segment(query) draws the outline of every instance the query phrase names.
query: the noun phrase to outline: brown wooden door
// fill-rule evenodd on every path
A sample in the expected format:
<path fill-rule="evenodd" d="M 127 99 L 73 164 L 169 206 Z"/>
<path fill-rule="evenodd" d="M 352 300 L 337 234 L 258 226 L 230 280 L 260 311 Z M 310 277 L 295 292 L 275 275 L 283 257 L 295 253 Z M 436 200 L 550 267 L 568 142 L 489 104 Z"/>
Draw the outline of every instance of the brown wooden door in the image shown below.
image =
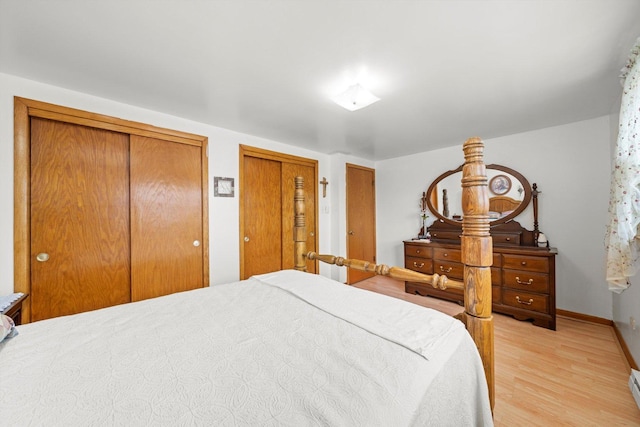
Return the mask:
<path fill-rule="evenodd" d="M 375 170 L 357 165 L 346 164 L 347 220 L 347 257 L 372 262 L 376 261 L 375 195 Z M 373 276 L 373 274 L 355 270 L 347 269 L 347 283 L 352 284 Z"/>
<path fill-rule="evenodd" d="M 129 136 L 125 134 L 32 117 L 31 126 L 31 321 L 97 309 L 130 301 L 129 206 L 129 180 L 127 170 L 129 143 Z"/>
<path fill-rule="evenodd" d="M 307 241 L 307 251 L 316 251 L 316 232 L 315 228 L 316 220 L 316 210 L 315 203 L 316 199 L 317 181 L 315 169 L 313 167 L 299 164 L 287 163 L 282 163 L 282 221 L 283 225 L 282 242 L 283 253 L 282 258 L 282 269 L 290 269 L 294 268 L 294 251 L 293 238 L 294 216 L 294 197 L 295 187 L 294 183 L 295 177 L 300 176 L 304 177 L 305 201 L 305 213 Z M 317 273 L 316 262 L 307 260 L 307 271 L 313 273 Z"/>
<path fill-rule="evenodd" d="M 241 233 L 240 252 L 240 278 L 245 279 L 253 275 L 294 267 L 293 214 L 294 177 L 302 175 L 305 179 L 307 244 L 307 251 L 317 251 L 317 161 L 247 146 L 240 146 L 240 229 Z M 308 272 L 317 272 L 317 261 L 307 262 Z"/>
<path fill-rule="evenodd" d="M 281 216 L 282 212 L 281 197 L 281 162 L 267 159 L 245 156 L 243 160 L 243 175 L 241 193 L 243 205 L 243 234 L 241 242 L 244 262 L 241 262 L 241 279 L 245 279 L 254 275 L 276 271 L 282 269 L 282 225 Z"/>
<path fill-rule="evenodd" d="M 203 212 L 202 185 L 201 147 L 151 138 L 132 135 L 130 150 L 131 212 L 131 297 L 135 301 L 202 287 L 203 283 L 203 243 L 202 216 Z"/>

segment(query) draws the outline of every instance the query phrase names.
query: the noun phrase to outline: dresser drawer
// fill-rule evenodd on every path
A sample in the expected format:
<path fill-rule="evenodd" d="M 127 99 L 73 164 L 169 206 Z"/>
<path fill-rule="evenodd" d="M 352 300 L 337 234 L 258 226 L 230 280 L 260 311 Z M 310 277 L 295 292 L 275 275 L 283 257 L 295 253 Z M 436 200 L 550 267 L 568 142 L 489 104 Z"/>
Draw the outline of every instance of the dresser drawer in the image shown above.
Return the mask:
<path fill-rule="evenodd" d="M 457 249 L 435 248 L 433 250 L 433 259 L 443 260 L 461 263 L 461 250 Z"/>
<path fill-rule="evenodd" d="M 532 271 L 539 272 L 548 273 L 549 269 L 549 261 L 547 257 L 540 257 L 509 254 L 503 254 L 503 269 L 508 269 Z"/>
<path fill-rule="evenodd" d="M 502 293 L 502 303 L 509 306 L 516 307 L 521 309 L 530 310 L 542 313 L 549 313 L 548 297 L 547 296 L 524 292 L 520 292 L 503 288 Z"/>
<path fill-rule="evenodd" d="M 437 232 L 431 232 L 431 239 L 434 240 L 441 240 L 460 241 L 460 238 L 461 232 L 457 231 L 439 231 Z"/>
<path fill-rule="evenodd" d="M 463 272 L 464 268 L 462 264 L 453 262 L 442 261 L 438 260 L 434 260 L 434 265 L 433 272 L 441 275 L 445 275 L 449 278 L 456 279 L 463 279 Z"/>
<path fill-rule="evenodd" d="M 405 256 L 417 257 L 424 258 L 431 258 L 432 249 L 421 245 L 417 245 L 405 244 Z"/>
<path fill-rule="evenodd" d="M 546 274 L 532 272 L 509 270 L 503 270 L 503 286 L 511 288 L 534 292 L 549 293 L 549 276 Z"/>
<path fill-rule="evenodd" d="M 519 233 L 505 234 L 501 233 L 492 234 L 492 240 L 494 245 L 512 245 L 519 246 L 521 242 L 521 236 Z"/>
<path fill-rule="evenodd" d="M 430 259 L 406 256 L 405 259 L 405 268 L 415 271 L 427 274 L 433 274 L 433 261 Z"/>

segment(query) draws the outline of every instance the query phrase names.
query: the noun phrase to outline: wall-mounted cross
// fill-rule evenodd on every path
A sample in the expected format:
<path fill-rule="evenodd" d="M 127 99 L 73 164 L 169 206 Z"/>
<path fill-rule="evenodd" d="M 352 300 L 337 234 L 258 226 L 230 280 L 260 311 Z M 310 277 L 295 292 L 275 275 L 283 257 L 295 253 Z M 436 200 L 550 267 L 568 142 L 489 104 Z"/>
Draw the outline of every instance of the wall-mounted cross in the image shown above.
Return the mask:
<path fill-rule="evenodd" d="M 326 176 L 325 178 L 324 176 L 322 181 L 320 181 L 321 186 L 322 184 L 323 186 L 323 198 L 327 197 L 326 196 L 326 186 L 330 183 L 326 180 Z"/>

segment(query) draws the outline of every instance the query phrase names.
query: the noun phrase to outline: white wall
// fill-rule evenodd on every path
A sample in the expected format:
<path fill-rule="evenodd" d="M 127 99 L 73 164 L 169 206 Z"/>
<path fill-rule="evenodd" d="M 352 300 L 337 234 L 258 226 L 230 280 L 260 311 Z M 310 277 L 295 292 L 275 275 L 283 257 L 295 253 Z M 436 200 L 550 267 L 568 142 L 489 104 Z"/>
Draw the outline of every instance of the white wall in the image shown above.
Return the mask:
<path fill-rule="evenodd" d="M 556 259 L 556 287 L 558 308 L 612 320 L 612 298 L 604 279 L 604 236 L 608 199 L 610 169 L 609 140 L 609 117 L 605 117 L 493 139 L 485 140 L 485 162 L 504 165 L 520 172 L 542 192 L 539 197 L 539 226 L 559 253 Z M 464 162 L 461 143 L 459 146 L 378 162 L 376 166 L 377 182 L 378 259 L 380 263 L 400 266 L 403 262 L 403 240 L 416 236 L 419 230 L 419 198 L 433 180 L 443 172 L 457 167 Z M 530 206 L 517 220 L 528 229 L 533 227 L 532 208 Z"/>
<path fill-rule="evenodd" d="M 117 117 L 167 128 L 203 135 L 209 137 L 209 165 L 210 263 L 211 284 L 217 284 L 237 280 L 239 276 L 239 198 L 213 198 L 213 176 L 235 177 L 237 183 L 239 169 L 238 146 L 243 144 L 319 160 L 319 176 L 331 176 L 330 156 L 268 140 L 124 104 L 0 73 L 0 295 L 13 292 L 13 97 L 18 96 Z M 319 250 L 326 253 L 334 249 L 331 243 L 331 214 L 323 212 L 330 199 L 319 199 Z M 321 273 L 327 276 L 331 274 L 330 266 L 321 266 Z"/>

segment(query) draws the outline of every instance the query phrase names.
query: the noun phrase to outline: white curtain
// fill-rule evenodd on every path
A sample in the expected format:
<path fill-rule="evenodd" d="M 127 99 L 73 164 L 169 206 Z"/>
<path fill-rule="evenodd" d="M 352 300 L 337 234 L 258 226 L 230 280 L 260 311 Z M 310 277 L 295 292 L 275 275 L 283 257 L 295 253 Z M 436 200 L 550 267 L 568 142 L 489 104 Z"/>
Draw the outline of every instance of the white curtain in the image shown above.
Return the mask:
<path fill-rule="evenodd" d="M 622 70 L 623 91 L 617 142 L 615 147 L 610 191 L 609 214 L 605 240 L 607 256 L 607 265 L 606 278 L 610 290 L 619 293 L 628 288 L 630 277 L 636 274 L 638 256 L 637 237 L 640 220 L 640 66 L 640 37 L 632 50 L 626 65 Z"/>

